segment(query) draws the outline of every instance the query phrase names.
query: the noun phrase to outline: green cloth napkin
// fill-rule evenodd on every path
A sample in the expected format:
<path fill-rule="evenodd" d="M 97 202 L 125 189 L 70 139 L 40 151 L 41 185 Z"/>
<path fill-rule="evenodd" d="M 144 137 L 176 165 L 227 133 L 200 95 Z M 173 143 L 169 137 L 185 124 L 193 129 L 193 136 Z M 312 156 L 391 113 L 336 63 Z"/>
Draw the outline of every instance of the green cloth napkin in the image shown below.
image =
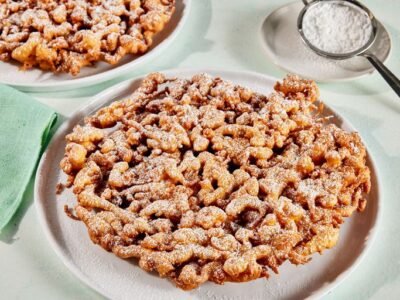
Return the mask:
<path fill-rule="evenodd" d="M 0 232 L 10 220 L 22 201 L 25 190 L 34 171 L 42 151 L 43 146 L 46 145 L 51 127 L 55 124 L 57 117 L 55 112 L 27 95 L 7 86 L 0 85 Z"/>

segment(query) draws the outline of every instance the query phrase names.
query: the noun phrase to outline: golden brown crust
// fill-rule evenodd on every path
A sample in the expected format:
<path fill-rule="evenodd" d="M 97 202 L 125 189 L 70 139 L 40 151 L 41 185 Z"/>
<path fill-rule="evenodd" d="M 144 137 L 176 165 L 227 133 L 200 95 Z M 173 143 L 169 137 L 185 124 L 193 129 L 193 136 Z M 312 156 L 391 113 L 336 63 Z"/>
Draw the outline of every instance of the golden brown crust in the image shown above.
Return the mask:
<path fill-rule="evenodd" d="M 152 43 L 153 36 L 162 30 L 169 21 L 175 9 L 175 0 L 92 0 L 88 1 L 78 0 L 1 0 L 0 5 L 0 60 L 6 61 L 13 60 L 21 63 L 23 70 L 35 67 L 56 72 L 66 72 L 76 76 L 82 67 L 102 61 L 115 65 L 123 56 L 130 54 L 140 54 L 146 52 Z"/>
<path fill-rule="evenodd" d="M 311 254 L 332 248 L 336 244 L 341 223 L 355 211 L 365 209 L 365 195 L 370 190 L 370 176 L 366 161 L 366 151 L 358 135 L 346 132 L 332 124 L 325 124 L 313 114 L 317 109 L 313 103 L 319 95 L 315 83 L 290 76 L 276 86 L 276 92 L 267 97 L 221 79 L 199 74 L 189 80 L 165 78 L 162 74 L 154 73 L 145 78 L 140 87 L 127 99 L 115 102 L 87 118 L 83 126 L 77 126 L 66 138 L 68 143 L 61 167 L 74 181 L 73 190 L 77 197 L 76 214 L 86 225 L 93 242 L 123 258 L 138 257 L 140 267 L 148 271 L 156 271 L 163 277 L 168 277 L 184 290 L 196 288 L 207 280 L 220 284 L 227 281 L 242 282 L 268 276 L 268 268 L 277 273 L 280 264 L 287 260 L 295 264 L 307 263 Z"/>

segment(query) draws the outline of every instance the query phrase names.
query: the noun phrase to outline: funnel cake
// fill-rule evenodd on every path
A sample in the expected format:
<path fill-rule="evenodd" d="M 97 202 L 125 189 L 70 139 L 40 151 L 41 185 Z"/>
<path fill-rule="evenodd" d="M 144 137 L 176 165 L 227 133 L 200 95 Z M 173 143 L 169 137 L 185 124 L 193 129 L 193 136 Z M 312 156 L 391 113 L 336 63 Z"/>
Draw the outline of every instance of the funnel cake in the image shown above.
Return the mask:
<path fill-rule="evenodd" d="M 0 60 L 6 61 L 13 60 L 18 62 L 22 65 L 22 69 L 29 69 L 34 67 L 55 72 L 66 72 L 76 76 L 82 67 L 102 61 L 112 64 L 118 63 L 125 55 L 145 53 L 152 44 L 153 36 L 162 30 L 169 21 L 175 9 L 175 0 L 91 0 L 87 1 L 79 0 L 0 0 Z"/>
<path fill-rule="evenodd" d="M 270 269 L 277 274 L 280 265 L 287 260 L 294 264 L 303 264 L 309 261 L 312 254 L 332 247 L 337 243 L 340 225 L 356 211 L 364 210 L 366 203 L 365 195 L 370 191 L 370 172 L 366 164 L 366 151 L 357 133 L 346 132 L 319 116 L 314 102 L 320 96 L 315 82 L 289 75 L 275 86 L 275 92 L 266 97 L 251 90 L 205 74 L 200 74 L 188 79 L 168 78 L 156 72 L 145 78 L 138 89 L 127 99 L 115 102 L 86 118 L 83 125 L 78 125 L 66 137 L 65 155 L 60 164 L 77 199 L 73 212 L 86 225 L 91 241 L 122 258 L 137 258 L 141 269 L 158 272 L 161 277 L 167 277 L 183 290 L 190 290 L 207 281 L 222 284 L 226 282 L 243 282 L 269 276 Z"/>

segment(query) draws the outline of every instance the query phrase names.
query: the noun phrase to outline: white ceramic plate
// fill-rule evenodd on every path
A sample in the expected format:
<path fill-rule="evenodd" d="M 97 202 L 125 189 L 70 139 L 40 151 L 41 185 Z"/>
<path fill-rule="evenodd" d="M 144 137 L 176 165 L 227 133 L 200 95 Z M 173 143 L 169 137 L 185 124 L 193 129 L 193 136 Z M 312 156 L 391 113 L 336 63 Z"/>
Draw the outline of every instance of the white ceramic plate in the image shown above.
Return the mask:
<path fill-rule="evenodd" d="M 83 223 L 72 220 L 64 214 L 63 205 L 73 206 L 75 196 L 68 189 L 61 195 L 55 195 L 56 184 L 61 181 L 65 183 L 65 175 L 59 170 L 59 162 L 63 156 L 65 144 L 64 137 L 82 118 L 114 100 L 129 96 L 142 80 L 138 78 L 117 85 L 97 95 L 89 104 L 78 111 L 60 127 L 42 158 L 36 175 L 35 194 L 35 201 L 40 221 L 53 248 L 68 268 L 83 281 L 106 297 L 113 299 L 132 299 L 132 294 L 137 299 L 239 299 L 303 299 L 307 297 L 318 298 L 332 289 L 348 275 L 362 259 L 372 242 L 378 220 L 380 201 L 378 180 L 375 167 L 370 157 L 368 162 L 372 172 L 372 189 L 365 212 L 350 217 L 341 228 L 340 239 L 337 246 L 321 255 L 314 255 L 311 262 L 303 266 L 296 266 L 286 263 L 281 266 L 279 275 L 272 274 L 270 280 L 262 279 L 247 283 L 228 283 L 222 286 L 207 282 L 197 290 L 186 292 L 174 287 L 172 283 L 140 269 L 134 260 L 123 260 L 92 243 Z M 164 72 L 168 75 L 188 78 L 196 73 L 206 72 L 248 87 L 262 93 L 271 93 L 276 79 L 258 74 L 203 70 L 176 70 Z M 355 130 L 351 125 L 327 107 L 325 113 L 334 116 L 333 121 L 346 130 Z"/>
<path fill-rule="evenodd" d="M 10 62 L 5 63 L 0 61 L 0 83 L 11 85 L 23 91 L 34 92 L 46 92 L 66 90 L 100 83 L 118 76 L 124 75 L 157 56 L 169 46 L 181 30 L 189 14 L 191 3 L 192 0 L 176 0 L 176 9 L 170 21 L 161 32 L 154 36 L 153 44 L 147 53 L 140 55 L 126 55 L 117 65 L 111 65 L 104 62 L 100 62 L 92 66 L 82 68 L 80 74 L 73 76 L 69 74 L 54 74 L 53 72 L 45 71 L 35 68 L 25 71 L 21 71 L 18 64 Z"/>
<path fill-rule="evenodd" d="M 301 75 L 303 77 L 315 80 L 319 82 L 330 82 L 350 80 L 361 77 L 374 72 L 374 68 L 364 57 L 356 57 L 345 60 L 331 60 L 322 57 L 316 54 L 304 44 L 297 30 L 297 19 L 300 12 L 304 6 L 301 1 L 297 1 L 281 7 L 272 12 L 264 21 L 261 27 L 261 39 L 266 55 L 271 61 L 284 70 L 293 73 Z M 391 40 L 388 32 L 382 24 L 378 21 L 378 28 L 377 37 L 375 42 L 370 49 L 382 62 L 386 61 L 390 55 L 391 47 Z"/>

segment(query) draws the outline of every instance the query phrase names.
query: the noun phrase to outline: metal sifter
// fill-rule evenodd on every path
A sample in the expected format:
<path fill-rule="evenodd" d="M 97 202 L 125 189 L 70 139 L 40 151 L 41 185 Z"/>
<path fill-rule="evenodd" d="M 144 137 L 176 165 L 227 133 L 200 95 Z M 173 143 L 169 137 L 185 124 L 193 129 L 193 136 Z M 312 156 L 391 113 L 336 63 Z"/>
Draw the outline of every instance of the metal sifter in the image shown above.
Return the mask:
<path fill-rule="evenodd" d="M 400 98 L 400 81 L 377 57 L 370 51 L 368 51 L 371 46 L 375 41 L 377 33 L 377 22 L 371 11 L 361 3 L 355 0 L 310 0 L 312 1 L 302 0 L 305 6 L 299 14 L 297 24 L 298 30 L 304 43 L 319 55 L 330 59 L 341 60 L 348 59 L 357 56 L 361 56 L 367 58 L 369 61 L 382 76 Z M 303 23 L 304 17 L 309 9 L 322 3 L 325 2 L 337 3 L 339 5 L 343 5 L 355 8 L 366 15 L 371 22 L 372 30 L 371 36 L 365 44 L 359 48 L 351 52 L 345 53 L 330 53 L 318 48 L 309 41 L 305 35 L 303 29 Z"/>

